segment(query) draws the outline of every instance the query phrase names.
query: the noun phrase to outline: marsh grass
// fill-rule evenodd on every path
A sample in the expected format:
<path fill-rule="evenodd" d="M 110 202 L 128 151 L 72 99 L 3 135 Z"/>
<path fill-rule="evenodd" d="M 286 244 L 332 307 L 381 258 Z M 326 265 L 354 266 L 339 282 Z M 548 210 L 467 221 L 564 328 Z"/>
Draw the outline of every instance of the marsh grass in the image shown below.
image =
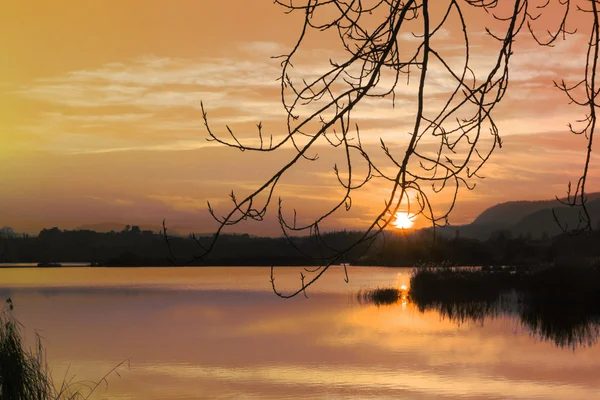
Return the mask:
<path fill-rule="evenodd" d="M 417 268 L 413 273 L 410 280 L 410 297 L 418 303 L 426 303 L 430 301 L 484 301 L 497 298 L 500 294 L 512 291 L 516 291 L 525 296 L 532 296 L 551 303 L 570 304 L 578 303 L 580 307 L 590 307 L 595 310 L 600 302 L 600 265 L 572 263 L 523 269 L 511 268 Z"/>
<path fill-rule="evenodd" d="M 82 400 L 89 399 L 101 386 L 108 384 L 107 377 L 112 374 L 119 375 L 118 369 L 127 362 L 122 362 L 116 366 L 97 382 L 73 382 L 73 378 L 69 379 L 63 379 L 60 385 L 55 386 L 42 343 L 42 338 L 36 333 L 35 348 L 27 349 L 24 343 L 22 333 L 23 327 L 16 319 L 12 313 L 13 307 L 10 297 L 0 315 L 0 400 Z"/>
<path fill-rule="evenodd" d="M 379 288 L 368 289 L 364 289 L 360 290 L 357 294 L 357 298 L 360 304 L 373 304 L 378 306 L 395 304 L 400 300 L 402 295 L 402 291 L 396 288 L 391 287 L 383 288 Z"/>
<path fill-rule="evenodd" d="M 573 262 L 569 264 L 558 264 L 527 269 L 501 268 L 488 269 L 472 268 L 453 268 L 449 269 L 421 268 L 416 270 L 411 277 L 409 299 L 422 312 L 426 310 L 437 310 L 442 317 L 457 323 L 474 322 L 483 323 L 484 319 L 497 316 L 501 314 L 516 316 L 532 334 L 544 340 L 551 340 L 559 347 L 567 347 L 590 346 L 597 343 L 600 332 L 600 267 L 596 264 Z"/>
<path fill-rule="evenodd" d="M 500 294 L 514 289 L 524 277 L 525 272 L 517 272 L 506 269 L 499 269 L 492 271 L 483 270 L 479 268 L 445 268 L 441 269 L 428 267 L 426 268 L 419 268 L 414 271 L 410 279 L 410 289 L 409 294 L 411 299 L 418 304 L 426 304 L 432 301 L 450 301 L 454 302 L 471 301 L 485 302 L 497 299 Z"/>
<path fill-rule="evenodd" d="M 13 399 L 17 400 L 24 399 L 38 400 L 45 399 L 50 399 L 53 389 L 52 384 L 41 346 L 41 340 L 37 338 L 35 351 L 31 352 L 25 351 L 19 324 L 6 308 L 1 315 L 0 338 L 0 399 L 5 400 Z"/>
<path fill-rule="evenodd" d="M 436 310 L 443 319 L 447 319 L 459 325 L 467 323 L 483 324 L 485 320 L 505 316 L 515 317 L 533 335 L 543 340 L 551 341 L 558 347 L 568 347 L 574 349 L 581 346 L 588 347 L 596 344 L 600 338 L 600 263 L 572 262 L 528 268 L 496 267 L 479 268 L 463 267 L 457 268 L 453 267 L 437 268 L 430 265 L 418 267 L 411 275 L 409 293 L 393 287 L 363 289 L 356 294 L 360 304 L 389 305 L 404 302 L 411 303 L 421 312 Z"/>

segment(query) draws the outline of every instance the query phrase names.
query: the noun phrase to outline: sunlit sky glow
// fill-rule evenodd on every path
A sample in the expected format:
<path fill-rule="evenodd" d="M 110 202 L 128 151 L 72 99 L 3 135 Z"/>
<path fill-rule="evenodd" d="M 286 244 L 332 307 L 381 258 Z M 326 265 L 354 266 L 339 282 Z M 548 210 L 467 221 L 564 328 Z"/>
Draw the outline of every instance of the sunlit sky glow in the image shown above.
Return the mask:
<path fill-rule="evenodd" d="M 404 212 L 400 212 L 396 213 L 395 218 L 392 223 L 396 228 L 403 229 L 409 229 L 414 225 L 415 221 L 415 216 L 411 214 Z"/>
<path fill-rule="evenodd" d="M 17 231 L 35 233 L 44 227 L 74 228 L 82 225 L 111 222 L 158 226 L 165 217 L 176 231 L 211 232 L 215 227 L 206 209 L 206 201 L 225 213 L 232 188 L 240 196 L 251 191 L 291 155 L 290 149 L 266 156 L 226 149 L 207 142 L 201 118 L 200 101 L 204 102 L 215 131 L 224 132 L 227 123 L 246 139 L 254 138 L 255 124 L 262 120 L 265 132 L 278 136 L 285 118 L 278 98 L 278 61 L 271 58 L 291 48 L 302 21 L 270 2 L 231 0 L 215 2 L 142 0 L 90 2 L 67 0 L 48 2 L 24 0 L 4 5 L 0 21 L 0 164 L 0 225 L 12 226 Z M 568 181 L 578 178 L 584 160 L 585 138 L 568 134 L 567 123 L 583 117 L 552 85 L 552 80 L 564 77 L 573 80 L 582 72 L 584 35 L 577 35 L 551 49 L 539 49 L 525 39 L 516 48 L 508 96 L 497 110 L 496 118 L 505 146 L 490 159 L 474 192 L 462 192 L 450 223 L 468 223 L 487 207 L 502 201 L 548 199 L 565 193 Z M 295 206 L 300 217 L 310 221 L 318 211 L 334 203 L 341 192 L 333 173 L 329 150 L 321 145 L 318 163 L 304 162 L 285 179 L 276 195 L 282 196 L 290 214 Z M 377 146 L 380 137 L 401 149 L 398 132 L 405 132 L 406 109 L 388 107 L 372 99 L 356 112 L 365 146 Z M 380 210 L 390 188 L 373 186 L 353 198 L 353 212 L 334 216 L 326 228 L 363 229 Z M 309 37 L 310 48 L 296 69 L 317 74 L 336 53 L 327 37 Z M 278 235 L 274 217 L 261 224 L 244 224 L 234 231 Z M 598 190 L 597 163 L 593 165 L 589 191 Z M 458 42 L 450 30 L 446 39 L 448 49 Z M 435 199 L 438 206 L 448 206 L 448 196 Z M 485 64 L 485 47 L 481 47 L 481 63 Z M 434 91 L 444 92 L 444 81 Z"/>

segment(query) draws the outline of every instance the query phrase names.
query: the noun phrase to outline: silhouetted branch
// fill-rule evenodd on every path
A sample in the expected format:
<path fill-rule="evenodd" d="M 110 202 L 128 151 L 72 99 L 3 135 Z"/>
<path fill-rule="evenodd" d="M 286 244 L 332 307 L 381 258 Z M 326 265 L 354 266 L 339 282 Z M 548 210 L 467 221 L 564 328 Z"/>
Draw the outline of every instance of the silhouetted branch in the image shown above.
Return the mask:
<path fill-rule="evenodd" d="M 175 256 L 172 250 L 170 241 L 167 232 L 166 221 L 167 220 L 163 219 L 162 226 L 163 228 L 161 233 L 162 233 L 164 239 L 168 249 L 169 255 L 169 257 L 167 257 L 168 260 L 171 264 L 176 265 L 177 261 Z"/>
<path fill-rule="evenodd" d="M 445 226 L 462 189 L 473 190 L 482 168 L 502 142 L 499 130 L 493 116 L 496 106 L 503 100 L 509 85 L 509 67 L 515 41 L 522 31 L 528 32 L 541 47 L 551 46 L 559 39 L 576 32 L 567 28 L 569 17 L 575 10 L 570 0 L 544 1 L 522 0 L 450 0 L 442 1 L 420 0 L 274 0 L 288 13 L 302 13 L 303 21 L 298 38 L 288 54 L 281 55 L 280 98 L 286 117 L 286 131 L 265 143 L 262 123 L 257 124 L 258 146 L 245 143 L 227 126 L 224 137 L 212 129 L 205 106 L 201 103 L 202 117 L 210 140 L 242 151 L 271 152 L 283 149 L 295 149 L 293 156 L 259 187 L 242 199 L 230 194 L 233 205 L 228 213 L 219 217 L 209 203 L 209 212 L 220 225 L 198 258 L 203 259 L 211 252 L 224 228 L 246 220 L 262 221 L 272 201 L 280 179 L 302 159 L 313 161 L 319 158 L 313 149 L 319 143 L 344 152 L 344 171 L 335 163 L 333 167 L 334 175 L 343 192 L 334 205 L 309 223 L 299 225 L 295 209 L 290 222 L 284 216 L 282 199 L 278 200 L 278 219 L 281 230 L 293 245 L 292 234 L 307 232 L 315 238 L 318 254 L 303 253 L 309 258 L 320 262 L 320 267 L 305 271 L 314 274 L 310 277 L 301 274 L 301 288 L 287 295 L 276 289 L 273 266 L 271 270 L 271 284 L 276 295 L 288 298 L 304 292 L 331 266 L 360 245 L 370 246 L 380 236 L 401 210 L 425 218 L 434 227 Z M 582 128 L 570 130 L 588 137 L 587 156 L 583 173 L 574 191 L 569 193 L 567 204 L 581 207 L 581 227 L 589 227 L 590 219 L 585 204 L 585 189 L 596 122 L 596 76 L 599 36 L 597 3 L 593 0 L 589 11 L 577 5 L 575 11 L 594 14 L 584 77 L 579 83 L 569 87 L 564 81 L 554 84 L 566 94 L 570 102 L 588 109 Z M 364 233 L 353 244 L 338 248 L 327 243 L 320 234 L 320 224 L 335 213 L 351 210 L 354 192 L 366 189 L 375 180 L 388 187 L 390 193 Z M 394 109 L 399 96 L 412 107 L 412 119 L 400 121 L 396 138 L 403 139 L 402 126 L 410 125 L 409 135 L 401 151 L 390 146 L 380 137 L 381 147 L 375 151 L 363 145 L 355 111 L 373 99 L 385 100 Z M 328 69 L 316 77 L 308 76 L 294 77 L 294 61 L 306 43 L 306 36 L 310 30 L 335 33 L 344 52 L 338 61 L 330 59 Z M 472 37 L 465 14 L 468 9 L 485 11 L 491 21 L 485 31 L 487 37 L 499 44 L 491 66 L 484 74 L 475 74 Z M 459 34 L 464 52 L 458 58 L 438 42 L 446 30 Z M 556 23 L 542 35 L 538 34 L 538 27 L 551 4 L 561 9 Z M 438 104 L 429 92 L 441 78 L 452 87 Z M 433 206 L 433 196 L 442 192 L 450 194 L 450 205 L 440 212 Z M 403 34 L 410 34 L 413 39 L 411 47 L 403 40 Z M 586 89 L 584 100 L 576 97 L 582 88 Z"/>

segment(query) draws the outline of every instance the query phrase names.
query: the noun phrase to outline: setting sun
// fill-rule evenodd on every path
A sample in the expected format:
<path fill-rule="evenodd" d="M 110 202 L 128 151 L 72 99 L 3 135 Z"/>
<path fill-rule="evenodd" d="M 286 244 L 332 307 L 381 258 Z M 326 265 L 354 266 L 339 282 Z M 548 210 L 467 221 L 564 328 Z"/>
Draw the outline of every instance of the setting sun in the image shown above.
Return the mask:
<path fill-rule="evenodd" d="M 407 213 L 403 212 L 398 212 L 395 216 L 396 220 L 392 223 L 396 228 L 403 229 L 409 229 L 413 226 L 414 222 L 413 220 L 415 216 L 412 214 Z"/>

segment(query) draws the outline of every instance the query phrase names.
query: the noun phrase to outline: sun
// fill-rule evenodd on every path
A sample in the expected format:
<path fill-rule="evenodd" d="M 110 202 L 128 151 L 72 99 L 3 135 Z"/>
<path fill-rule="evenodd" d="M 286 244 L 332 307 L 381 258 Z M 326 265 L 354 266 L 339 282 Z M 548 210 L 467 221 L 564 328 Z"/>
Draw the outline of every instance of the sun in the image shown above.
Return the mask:
<path fill-rule="evenodd" d="M 404 212 L 397 212 L 395 216 L 396 220 L 391 223 L 397 228 L 402 229 L 409 229 L 413 226 L 414 222 L 413 220 L 415 216 L 415 215 Z"/>

